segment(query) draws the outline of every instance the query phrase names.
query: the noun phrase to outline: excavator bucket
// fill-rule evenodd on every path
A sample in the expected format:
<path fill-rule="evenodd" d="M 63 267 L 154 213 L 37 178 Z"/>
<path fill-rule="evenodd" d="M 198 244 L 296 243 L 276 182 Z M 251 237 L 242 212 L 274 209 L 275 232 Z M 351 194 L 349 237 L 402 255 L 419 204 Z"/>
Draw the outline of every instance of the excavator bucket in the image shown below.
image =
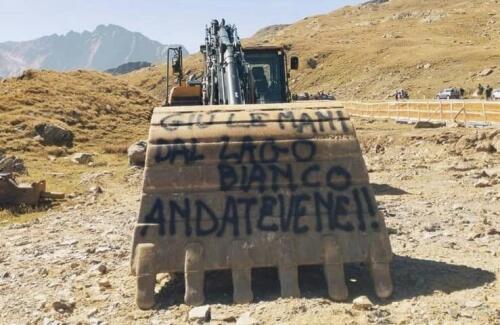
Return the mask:
<path fill-rule="evenodd" d="M 348 296 L 344 275 L 344 263 L 366 263 L 370 268 L 376 293 L 380 297 L 390 297 L 393 288 L 389 268 L 392 252 L 383 216 L 379 212 L 354 128 L 348 116 L 336 102 L 325 101 L 281 104 L 173 107 L 155 109 L 151 123 L 142 198 L 133 241 L 131 268 L 137 280 L 137 305 L 144 310 L 154 306 L 155 278 L 157 273 L 182 272 L 185 276 L 185 302 L 191 305 L 203 304 L 205 271 L 231 270 L 235 303 L 247 303 L 253 300 L 251 285 L 251 268 L 278 267 L 282 297 L 300 296 L 298 281 L 298 265 L 323 265 L 329 294 L 333 300 L 345 300 Z"/>

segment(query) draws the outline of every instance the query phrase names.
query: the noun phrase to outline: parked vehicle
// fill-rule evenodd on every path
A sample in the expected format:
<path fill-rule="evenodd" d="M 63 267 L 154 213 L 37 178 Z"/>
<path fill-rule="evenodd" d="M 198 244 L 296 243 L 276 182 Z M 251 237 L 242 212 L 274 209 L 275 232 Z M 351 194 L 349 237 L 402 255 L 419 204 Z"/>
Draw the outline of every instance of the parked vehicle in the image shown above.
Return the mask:
<path fill-rule="evenodd" d="M 492 100 L 500 100 L 500 88 L 493 90 L 492 95 Z"/>
<path fill-rule="evenodd" d="M 439 99 L 444 99 L 448 100 L 453 99 L 459 99 L 463 96 L 462 95 L 461 89 L 457 88 L 447 88 L 442 90 L 437 94 L 436 98 Z"/>

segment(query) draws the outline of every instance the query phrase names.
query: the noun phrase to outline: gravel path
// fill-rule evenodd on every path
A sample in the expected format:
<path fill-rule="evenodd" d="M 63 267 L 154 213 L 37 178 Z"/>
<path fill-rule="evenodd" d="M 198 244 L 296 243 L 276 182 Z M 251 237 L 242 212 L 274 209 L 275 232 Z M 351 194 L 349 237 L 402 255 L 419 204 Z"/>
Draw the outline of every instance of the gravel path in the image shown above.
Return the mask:
<path fill-rule="evenodd" d="M 281 299 L 275 270 L 259 270 L 254 273 L 255 304 L 231 306 L 231 277 L 225 273 L 209 274 L 207 282 L 208 302 L 211 310 L 211 324 L 249 324 L 253 321 L 260 324 L 364 324 L 500 324 L 500 292 L 498 286 L 500 271 L 500 155 L 459 147 L 465 142 L 464 137 L 482 139 L 475 130 L 457 129 L 421 130 L 385 122 L 358 121 L 358 133 L 366 153 L 367 163 L 381 209 L 385 213 L 395 257 L 392 267 L 395 288 L 393 297 L 383 302 L 376 298 L 366 270 L 358 265 L 347 268 L 350 297 L 346 303 L 335 303 L 326 298 L 325 284 L 320 268 L 313 267 L 301 268 L 302 299 Z M 140 194 L 138 182 L 129 183 L 112 180 L 104 188 L 105 194 L 95 200 L 85 196 L 67 202 L 61 209 L 47 212 L 46 216 L 23 224 L 14 224 L 0 229 L 0 324 L 176 324 L 188 322 L 189 307 L 182 304 L 183 290 L 182 279 L 171 278 L 167 275 L 158 278 L 158 303 L 156 309 L 144 312 L 137 309 L 134 302 L 135 280 L 129 273 L 131 236 Z M 365 294 L 374 305 L 365 310 L 354 307 L 353 299 Z"/>

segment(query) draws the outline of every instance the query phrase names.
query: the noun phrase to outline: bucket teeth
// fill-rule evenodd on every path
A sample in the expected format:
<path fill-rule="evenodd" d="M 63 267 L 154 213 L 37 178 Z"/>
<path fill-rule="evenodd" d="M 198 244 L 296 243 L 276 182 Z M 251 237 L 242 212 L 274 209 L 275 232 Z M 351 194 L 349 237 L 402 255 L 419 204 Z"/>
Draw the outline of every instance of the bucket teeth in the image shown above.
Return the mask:
<path fill-rule="evenodd" d="M 373 234 L 371 242 L 373 244 L 370 248 L 370 259 L 369 266 L 376 293 L 379 298 L 387 298 L 392 295 L 393 287 L 390 271 L 390 262 L 392 258 L 392 253 L 384 243 L 385 241 L 381 234 Z"/>
<path fill-rule="evenodd" d="M 348 295 L 348 290 L 345 282 L 344 267 L 344 263 L 343 261 L 341 247 L 334 236 L 326 236 L 323 238 L 324 262 L 324 271 L 330 298 L 336 301 L 342 301 L 347 299 Z"/>
<path fill-rule="evenodd" d="M 137 268 L 137 277 L 136 275 L 137 287 L 136 302 L 140 309 L 151 309 L 155 304 L 155 297 L 154 293 L 156 278 L 156 273 L 154 272 L 155 252 L 155 246 L 152 244 L 140 244 L 137 248 L 137 259 L 138 263 Z"/>
<path fill-rule="evenodd" d="M 392 253 L 385 223 L 378 209 L 356 133 L 348 116 L 337 103 L 324 101 L 286 104 L 244 105 L 229 105 L 222 107 L 201 106 L 158 108 L 153 113 L 146 157 L 142 197 L 135 231 L 130 266 L 137 279 L 137 305 L 145 310 L 154 306 L 155 274 L 160 273 L 185 273 L 185 302 L 191 305 L 199 305 L 205 302 L 204 284 L 206 271 L 231 270 L 234 302 L 243 304 L 253 301 L 252 282 L 252 269 L 273 267 L 278 269 L 282 297 L 300 297 L 299 266 L 322 265 L 329 295 L 332 300 L 343 301 L 349 296 L 344 273 L 344 264 L 363 263 L 369 266 L 377 295 L 382 298 L 388 297 L 393 289 L 390 272 Z"/>
<path fill-rule="evenodd" d="M 278 246 L 278 250 L 279 262 L 278 269 L 281 291 L 281 296 L 285 298 L 300 297 L 300 293 L 298 277 L 298 268 L 296 258 L 296 249 L 294 245 L 294 241 L 287 236 L 286 236 L 280 241 L 280 245 Z"/>
<path fill-rule="evenodd" d="M 185 302 L 190 305 L 202 305 L 205 299 L 204 292 L 204 286 L 205 272 L 203 263 L 204 261 L 204 249 L 202 245 L 198 243 L 191 243 L 186 246 L 185 263 Z"/>
<path fill-rule="evenodd" d="M 242 241 L 234 241 L 232 244 L 231 256 L 232 268 L 233 294 L 233 301 L 238 304 L 250 303 L 253 299 L 253 294 L 251 284 L 251 262 L 248 249 L 245 249 L 245 243 Z"/>

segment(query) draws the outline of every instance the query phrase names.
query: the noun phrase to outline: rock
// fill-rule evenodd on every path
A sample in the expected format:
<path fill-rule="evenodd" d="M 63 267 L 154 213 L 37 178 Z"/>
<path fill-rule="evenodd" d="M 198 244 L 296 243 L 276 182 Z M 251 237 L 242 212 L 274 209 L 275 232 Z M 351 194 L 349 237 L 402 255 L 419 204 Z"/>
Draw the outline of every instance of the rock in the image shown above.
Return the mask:
<path fill-rule="evenodd" d="M 227 322 L 234 323 L 236 322 L 236 318 L 235 316 L 223 311 L 219 310 L 218 311 L 212 312 L 211 313 L 211 321 L 220 322 Z"/>
<path fill-rule="evenodd" d="M 88 153 L 76 153 L 71 156 L 71 161 L 78 164 L 88 164 L 93 161 L 93 155 Z"/>
<path fill-rule="evenodd" d="M 246 312 L 239 317 L 236 322 L 236 325 L 258 325 L 259 323 L 258 321 L 250 316 L 250 312 Z"/>
<path fill-rule="evenodd" d="M 477 137 L 473 135 L 468 135 L 470 136 L 463 136 L 456 142 L 455 147 L 457 150 L 470 149 L 476 147 Z"/>
<path fill-rule="evenodd" d="M 43 320 L 42 324 L 45 325 L 61 325 L 64 324 L 60 321 L 56 320 L 54 320 L 48 317 L 44 317 Z"/>
<path fill-rule="evenodd" d="M 500 233 L 496 228 L 491 228 L 487 231 L 487 235 L 493 236 L 494 235 L 499 235 Z"/>
<path fill-rule="evenodd" d="M 113 75 L 120 75 L 129 73 L 133 71 L 149 67 L 151 66 L 151 63 L 142 61 L 137 61 L 139 62 L 129 62 L 112 69 L 105 70 L 105 72 L 110 73 Z"/>
<path fill-rule="evenodd" d="M 426 70 L 431 68 L 431 64 L 429 63 L 426 64 L 422 66 L 424 67 L 422 68 L 426 69 Z"/>
<path fill-rule="evenodd" d="M 480 143 L 476 145 L 476 151 L 479 152 L 493 153 L 497 151 L 496 148 L 489 142 L 485 141 Z"/>
<path fill-rule="evenodd" d="M 500 136 L 498 137 L 491 141 L 493 142 L 491 143 L 493 147 L 494 147 L 496 152 L 500 152 Z"/>
<path fill-rule="evenodd" d="M 368 310 L 372 308 L 373 307 L 373 303 L 370 301 L 368 297 L 364 296 L 361 296 L 353 300 L 353 307 L 354 309 L 363 310 Z"/>
<path fill-rule="evenodd" d="M 475 170 L 479 167 L 475 165 L 470 163 L 460 163 L 458 164 L 454 164 L 456 165 L 447 168 L 447 171 L 454 171 L 463 172 Z"/>
<path fill-rule="evenodd" d="M 72 313 L 76 305 L 77 304 L 73 301 L 60 300 L 52 303 L 52 306 L 54 310 L 60 313 Z"/>
<path fill-rule="evenodd" d="M 93 269 L 97 271 L 101 274 L 106 274 L 108 271 L 107 266 L 105 264 L 101 263 L 102 264 L 99 264 Z"/>
<path fill-rule="evenodd" d="M 317 60 L 313 58 L 309 58 L 306 63 L 309 68 L 314 69 L 316 68 L 318 64 Z"/>
<path fill-rule="evenodd" d="M 494 70 L 490 68 L 487 68 L 483 70 L 479 73 L 479 76 L 484 77 L 490 75 L 492 73 L 493 73 Z"/>
<path fill-rule="evenodd" d="M 475 172 L 470 176 L 473 178 L 479 179 L 482 178 L 488 178 L 491 176 L 484 170 L 480 171 L 481 172 L 477 171 Z"/>
<path fill-rule="evenodd" d="M 497 137 L 500 137 L 500 129 L 496 129 L 492 131 L 487 134 L 487 138 L 491 140 L 492 140 Z"/>
<path fill-rule="evenodd" d="M 483 305 L 483 303 L 479 301 L 475 300 L 469 300 L 471 301 L 467 301 L 464 305 L 465 307 L 470 308 L 477 308 Z"/>
<path fill-rule="evenodd" d="M 434 224 L 429 224 L 424 226 L 424 230 L 428 232 L 434 232 L 440 229 L 440 225 L 436 223 L 432 223 Z"/>
<path fill-rule="evenodd" d="M 112 287 L 110 281 L 107 279 L 102 279 L 98 281 L 98 284 L 101 289 L 107 289 Z"/>
<path fill-rule="evenodd" d="M 374 5 L 382 4 L 387 2 L 390 0 L 369 0 L 371 1 L 364 2 L 362 5 L 364 6 L 373 4 Z"/>
<path fill-rule="evenodd" d="M 129 163 L 130 166 L 144 166 L 147 146 L 147 141 L 143 140 L 142 140 L 135 143 L 129 147 L 127 153 L 128 153 Z"/>
<path fill-rule="evenodd" d="M 98 311 L 98 309 L 96 308 L 95 308 L 91 309 L 91 310 L 87 312 L 86 316 L 88 317 L 86 318 L 92 318 L 97 315 Z"/>
<path fill-rule="evenodd" d="M 26 171 L 25 165 L 23 160 L 18 158 L 14 156 L 8 157 L 6 157 L 1 154 L 0 155 L 0 173 L 25 173 Z"/>
<path fill-rule="evenodd" d="M 89 188 L 89 192 L 95 195 L 100 194 L 101 194 L 105 191 L 103 191 L 102 187 L 98 186 L 93 186 Z"/>
<path fill-rule="evenodd" d="M 74 134 L 70 131 L 62 127 L 47 123 L 41 123 L 37 125 L 36 124 L 35 129 L 36 133 L 43 139 L 42 143 L 46 145 L 51 145 L 71 147 L 73 146 Z"/>
<path fill-rule="evenodd" d="M 414 128 L 416 129 L 427 128 L 438 128 L 445 127 L 446 125 L 446 123 L 442 122 L 435 122 L 423 121 L 419 121 L 415 124 Z"/>
<path fill-rule="evenodd" d="M 490 181 L 482 180 L 480 180 L 474 184 L 474 187 L 477 188 L 482 188 L 489 187 L 492 185 L 488 182 Z"/>
<path fill-rule="evenodd" d="M 209 305 L 205 305 L 203 306 L 195 307 L 190 310 L 188 316 L 188 320 L 190 321 L 205 322 L 210 321 L 211 315 L 211 309 Z"/>

